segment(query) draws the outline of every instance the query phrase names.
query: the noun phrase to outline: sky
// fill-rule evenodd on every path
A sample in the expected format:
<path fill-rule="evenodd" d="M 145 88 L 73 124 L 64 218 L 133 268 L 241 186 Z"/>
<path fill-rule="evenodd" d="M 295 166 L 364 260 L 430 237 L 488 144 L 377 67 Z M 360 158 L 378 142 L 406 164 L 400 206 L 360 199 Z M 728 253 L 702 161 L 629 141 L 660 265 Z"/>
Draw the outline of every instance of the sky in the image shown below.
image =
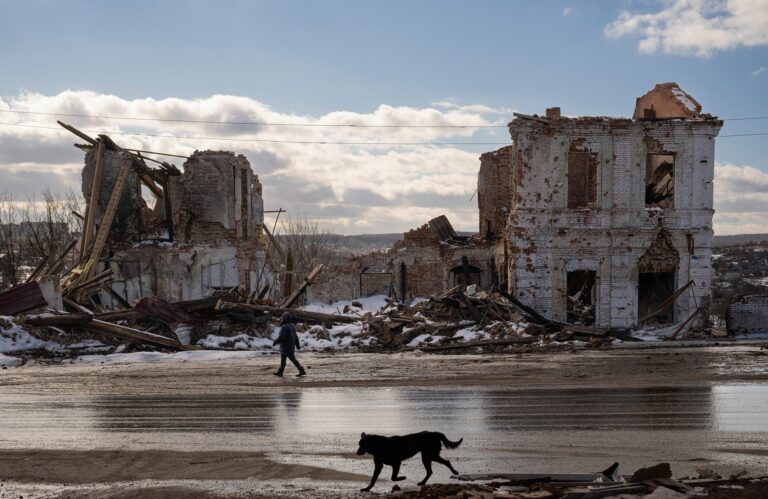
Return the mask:
<path fill-rule="evenodd" d="M 106 132 L 124 147 L 187 155 L 196 149 L 227 149 L 246 155 L 264 187 L 265 208 L 315 220 L 331 231 L 344 234 L 402 232 L 445 213 L 458 230 L 477 231 L 477 176 L 480 154 L 512 143 L 504 126 L 515 112 L 543 114 L 546 107 L 560 106 L 565 115 L 631 116 L 636 98 L 660 82 L 674 81 L 701 103 L 704 111 L 723 118 L 765 118 L 727 121 L 716 144 L 715 227 L 716 234 L 768 232 L 768 135 L 734 136 L 768 130 L 768 0 L 588 0 L 576 1 L 334 0 L 172 1 L 0 0 L 0 190 L 25 201 L 48 187 L 56 191 L 78 190 L 83 153 L 72 147 L 74 136 L 56 127 L 57 118 L 91 133 Z M 464 125 L 468 127 L 396 127 L 392 125 Z M 262 123 L 258 125 L 225 124 L 221 121 Z M 316 126 L 341 124 L 368 125 L 364 127 Z M 204 123 L 152 120 L 208 121 Z"/>

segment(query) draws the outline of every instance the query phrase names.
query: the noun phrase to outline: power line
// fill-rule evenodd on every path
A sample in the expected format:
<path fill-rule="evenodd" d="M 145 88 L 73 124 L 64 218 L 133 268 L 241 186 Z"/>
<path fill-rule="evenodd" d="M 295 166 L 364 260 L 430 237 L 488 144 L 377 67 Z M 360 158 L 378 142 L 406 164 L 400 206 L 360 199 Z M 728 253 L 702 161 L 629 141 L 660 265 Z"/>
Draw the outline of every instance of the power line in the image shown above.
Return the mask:
<path fill-rule="evenodd" d="M 355 142 L 333 141 L 311 141 L 276 139 L 237 138 L 225 137 L 206 137 L 184 136 L 168 134 L 155 134 L 124 132 L 117 131 L 105 132 L 90 130 L 82 130 L 86 133 L 142 137 L 196 140 L 239 142 L 271 143 L 280 144 L 311 145 L 343 145 L 366 146 L 462 146 L 483 145 L 487 146 L 510 145 L 511 142 Z M 0 125 L 7 126 L 49 130 L 63 132 L 67 130 L 55 127 L 0 122 Z M 719 138 L 754 136 L 768 135 L 767 131 L 754 133 L 720 135 Z"/>
<path fill-rule="evenodd" d="M 92 130 L 82 130 L 86 133 L 143 137 L 196 140 L 239 142 L 277 143 L 288 144 L 313 145 L 358 145 L 362 146 L 366 145 L 379 146 L 410 146 L 423 145 L 430 146 L 453 145 L 460 145 L 464 146 L 473 145 L 509 145 L 509 142 L 353 142 L 331 141 L 308 141 L 276 139 L 237 138 L 225 137 L 205 137 L 183 136 L 167 134 L 155 134 L 124 132 L 115 131 L 109 132 L 104 132 Z M 65 132 L 62 128 L 33 125 L 19 124 L 0 122 L 0 125 L 49 130 Z"/>
<path fill-rule="evenodd" d="M 392 124 L 377 125 L 367 124 L 334 124 L 312 123 L 274 123 L 251 121 L 225 121 L 182 119 L 134 117 L 128 117 L 62 113 L 53 113 L 26 111 L 10 109 L 0 111 L 6 113 L 28 114 L 48 116 L 88 118 L 99 119 L 166 122 L 233 125 L 267 126 L 296 127 L 341 127 L 364 128 L 506 128 L 508 125 L 446 125 Z"/>
<path fill-rule="evenodd" d="M 462 125 L 440 124 L 431 125 L 411 124 L 384 124 L 380 125 L 366 124 L 320 123 L 275 123 L 251 121 L 226 121 L 183 119 L 136 117 L 97 115 L 70 113 L 59 113 L 41 112 L 12 109 L 0 110 L 4 113 L 28 114 L 46 116 L 71 117 L 98 119 L 165 122 L 208 124 L 255 126 L 296 127 L 340 127 L 363 128 L 507 128 L 507 125 Z M 721 121 L 765 120 L 768 116 L 725 118 Z"/>

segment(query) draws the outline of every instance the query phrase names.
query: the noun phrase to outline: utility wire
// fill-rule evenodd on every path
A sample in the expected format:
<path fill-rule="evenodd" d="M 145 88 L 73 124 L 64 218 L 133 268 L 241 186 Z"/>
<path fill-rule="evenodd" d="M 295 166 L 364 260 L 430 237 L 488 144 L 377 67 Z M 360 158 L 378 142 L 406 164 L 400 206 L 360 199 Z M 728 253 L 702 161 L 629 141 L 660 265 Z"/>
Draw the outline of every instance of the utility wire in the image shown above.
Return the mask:
<path fill-rule="evenodd" d="M 105 132 L 90 130 L 83 130 L 83 132 L 94 134 L 121 135 L 126 136 L 195 140 L 238 142 L 274 143 L 283 144 L 318 145 L 344 145 L 367 146 L 440 146 L 452 145 L 459 146 L 482 145 L 510 145 L 510 142 L 355 142 L 333 141 L 310 141 L 275 139 L 239 138 L 223 137 L 207 137 L 185 136 L 166 134 L 155 134 L 124 132 L 117 131 Z M 0 122 L 0 125 L 7 126 L 40 129 L 66 132 L 66 130 L 56 127 Z M 718 138 L 757 136 L 768 135 L 767 131 L 754 133 L 720 135 Z"/>
<path fill-rule="evenodd" d="M 402 145 L 406 146 L 423 145 L 509 145 L 509 142 L 353 142 L 331 141 L 308 141 L 276 139 L 237 138 L 225 137 L 205 137 L 185 136 L 166 134 L 155 134 L 124 132 L 114 131 L 106 132 L 91 130 L 83 130 L 83 132 L 93 134 L 119 135 L 128 136 L 195 140 L 205 140 L 218 141 L 241 142 L 280 143 L 291 144 L 314 145 L 354 145 L 393 146 Z M 59 131 L 66 132 L 66 130 L 56 127 L 43 126 L 0 122 L 0 125 Z"/>
<path fill-rule="evenodd" d="M 365 124 L 349 124 L 333 123 L 329 124 L 317 123 L 275 123 L 251 121 L 225 121 L 182 119 L 135 117 L 96 115 L 69 113 L 57 113 L 29 111 L 14 109 L 0 110 L 3 113 L 31 114 L 34 115 L 101 119 L 118 120 L 141 121 L 170 122 L 187 123 L 235 125 L 290 127 L 340 127 L 363 128 L 506 128 L 508 125 L 452 125 L 448 124 L 438 125 L 403 124 L 385 124 L 381 125 Z M 768 119 L 768 116 L 725 118 L 722 121 L 762 120 Z"/>
<path fill-rule="evenodd" d="M 48 116 L 89 118 L 98 119 L 142 121 L 169 122 L 209 124 L 236 125 L 298 127 L 341 127 L 364 128 L 506 128 L 508 125 L 429 125 L 407 124 L 385 124 L 381 125 L 363 124 L 334 124 L 312 123 L 274 123 L 250 121 L 223 121 L 184 119 L 130 117 L 60 113 L 53 113 L 26 111 L 10 109 L 0 111 L 4 113 L 30 114 Z"/>

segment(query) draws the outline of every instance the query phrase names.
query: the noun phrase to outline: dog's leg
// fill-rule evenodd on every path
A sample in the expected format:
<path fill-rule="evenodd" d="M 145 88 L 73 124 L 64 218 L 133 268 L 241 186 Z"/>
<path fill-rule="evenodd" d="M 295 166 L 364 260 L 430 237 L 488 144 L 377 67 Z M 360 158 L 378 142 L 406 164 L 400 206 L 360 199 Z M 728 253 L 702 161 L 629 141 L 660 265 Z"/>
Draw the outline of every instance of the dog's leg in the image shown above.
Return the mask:
<path fill-rule="evenodd" d="M 451 472 L 455 475 L 459 475 L 459 472 L 454 469 L 449 461 L 439 456 L 432 458 L 434 461 L 444 465 L 449 468 Z"/>
<path fill-rule="evenodd" d="M 361 489 L 361 491 L 370 491 L 376 482 L 383 467 L 383 463 L 376 461 L 374 461 L 375 467 L 373 475 L 370 484 L 365 488 Z"/>
<path fill-rule="evenodd" d="M 399 481 L 404 480 L 407 478 L 404 476 L 398 476 L 399 470 L 402 462 L 398 462 L 392 465 L 392 481 Z"/>
<path fill-rule="evenodd" d="M 422 461 L 427 473 L 425 477 L 422 481 L 417 484 L 421 486 L 425 485 L 427 481 L 430 477 L 432 474 L 431 461 L 431 457 L 426 456 L 422 452 Z"/>

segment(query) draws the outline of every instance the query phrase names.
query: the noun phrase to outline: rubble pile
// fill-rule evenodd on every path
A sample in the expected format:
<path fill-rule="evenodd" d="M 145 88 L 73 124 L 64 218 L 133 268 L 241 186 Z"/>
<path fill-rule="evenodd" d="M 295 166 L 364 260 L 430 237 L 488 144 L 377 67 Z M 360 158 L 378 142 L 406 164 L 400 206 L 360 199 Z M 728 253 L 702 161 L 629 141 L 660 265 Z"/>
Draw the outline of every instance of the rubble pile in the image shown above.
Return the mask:
<path fill-rule="evenodd" d="M 499 351 L 511 348 L 551 346 L 567 342 L 582 341 L 586 346 L 595 347 L 610 344 L 616 339 L 631 339 L 629 333 L 564 323 L 548 320 L 507 293 L 501 292 L 489 292 L 478 290 L 476 284 L 465 287 L 457 286 L 442 294 L 433 296 L 410 307 L 400 306 L 393 302 L 376 314 L 368 314 L 363 317 L 366 333 L 376 338 L 375 344 L 384 349 L 418 349 L 424 351 L 456 351 L 479 348 L 486 351 Z"/>
<path fill-rule="evenodd" d="M 461 475 L 455 478 L 467 483 L 442 484 L 408 487 L 394 486 L 388 497 L 410 499 L 422 498 L 479 499 L 505 498 L 520 499 L 592 499 L 620 497 L 624 498 L 633 497 L 653 499 L 667 499 L 705 496 L 710 497 L 736 499 L 741 498 L 764 497 L 768 487 L 768 476 L 749 478 L 746 471 L 726 477 L 721 476 L 708 469 L 697 469 L 698 476 L 673 479 L 669 463 L 662 463 L 635 471 L 632 475 L 621 476 L 617 473 L 618 462 L 602 472 L 594 474 L 540 474 L 508 473 L 473 475 Z"/>

